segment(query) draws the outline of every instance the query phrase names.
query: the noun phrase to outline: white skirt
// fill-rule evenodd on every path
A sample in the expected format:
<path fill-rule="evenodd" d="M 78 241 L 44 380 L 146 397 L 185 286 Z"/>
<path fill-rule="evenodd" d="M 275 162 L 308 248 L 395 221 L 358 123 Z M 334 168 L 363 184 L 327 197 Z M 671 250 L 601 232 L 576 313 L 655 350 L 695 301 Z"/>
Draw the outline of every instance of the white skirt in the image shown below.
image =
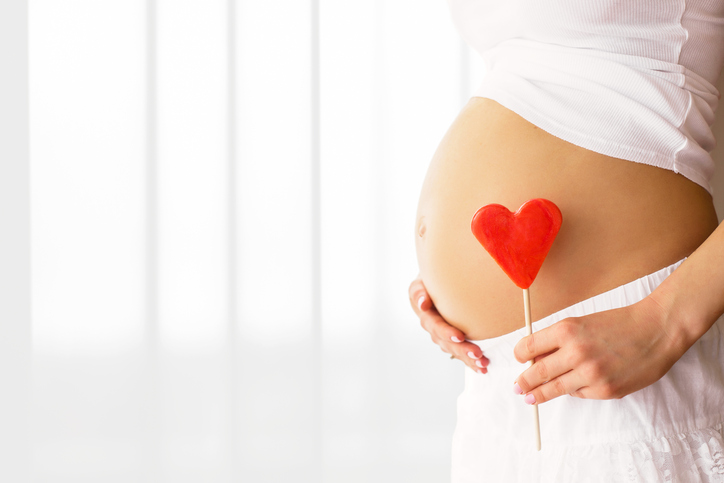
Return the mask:
<path fill-rule="evenodd" d="M 661 380 L 621 399 L 595 400 L 563 396 L 539 405 L 542 450 L 536 452 L 533 409 L 513 392 L 513 382 L 528 366 L 517 362 L 513 355 L 514 345 L 527 334 L 524 328 L 496 338 L 476 341 L 490 361 L 487 374 L 478 374 L 465 365 L 465 386 L 457 401 L 457 421 L 452 444 L 452 483 L 577 482 L 724 482 L 724 315 L 683 356 Z M 534 332 L 567 317 L 584 315 L 629 305 L 644 298 L 681 264 L 682 260 L 659 271 L 569 307 L 533 323 Z"/>

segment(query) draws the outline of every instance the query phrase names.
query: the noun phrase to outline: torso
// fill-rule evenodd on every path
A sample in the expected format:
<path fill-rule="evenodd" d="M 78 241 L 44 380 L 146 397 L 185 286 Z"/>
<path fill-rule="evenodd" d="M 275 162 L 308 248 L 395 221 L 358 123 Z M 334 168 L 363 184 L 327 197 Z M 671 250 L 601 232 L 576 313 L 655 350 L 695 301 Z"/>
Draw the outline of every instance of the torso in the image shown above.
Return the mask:
<path fill-rule="evenodd" d="M 530 288 L 533 320 L 537 320 L 575 303 L 660 269 L 691 254 L 718 225 L 711 197 L 705 189 L 673 171 L 602 155 L 571 144 L 547 133 L 496 102 L 481 97 L 472 97 L 445 134 L 430 164 L 419 201 L 415 236 L 421 277 L 437 309 L 448 322 L 462 330 L 472 340 L 495 337 L 523 327 L 522 291 L 513 284 L 474 238 L 470 229 L 471 218 L 477 209 L 489 203 L 499 203 L 514 211 L 529 198 L 545 198 L 555 202 L 563 212 L 563 225 L 536 279 Z"/>

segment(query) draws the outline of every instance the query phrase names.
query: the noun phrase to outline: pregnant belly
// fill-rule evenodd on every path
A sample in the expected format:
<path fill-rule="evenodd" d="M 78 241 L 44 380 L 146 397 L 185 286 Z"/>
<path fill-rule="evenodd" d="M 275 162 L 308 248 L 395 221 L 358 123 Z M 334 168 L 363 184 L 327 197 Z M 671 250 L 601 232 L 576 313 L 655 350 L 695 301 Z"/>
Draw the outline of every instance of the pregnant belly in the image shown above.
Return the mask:
<path fill-rule="evenodd" d="M 494 101 L 474 96 L 462 110 L 445 135 L 431 161 L 421 192 L 417 213 L 416 244 L 420 274 L 428 292 L 441 315 L 473 340 L 499 336 L 524 326 L 521 290 L 513 284 L 473 237 L 469 223 L 476 210 L 485 204 L 499 203 L 514 211 L 529 198 L 547 198 L 556 203 L 563 213 L 563 225 L 536 279 L 530 288 L 533 320 L 537 320 L 577 302 L 657 270 L 689 255 L 718 225 L 711 198 L 704 189 L 680 175 L 667 170 L 601 155 L 568 143 L 545 132 Z"/>

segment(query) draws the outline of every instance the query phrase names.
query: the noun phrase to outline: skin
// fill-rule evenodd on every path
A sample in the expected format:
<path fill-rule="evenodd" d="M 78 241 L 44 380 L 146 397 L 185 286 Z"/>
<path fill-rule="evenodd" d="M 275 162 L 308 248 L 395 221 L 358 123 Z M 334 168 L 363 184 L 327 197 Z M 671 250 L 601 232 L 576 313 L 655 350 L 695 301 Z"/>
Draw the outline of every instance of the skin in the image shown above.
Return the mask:
<path fill-rule="evenodd" d="M 479 206 L 497 202 L 515 211 L 527 199 L 542 197 L 556 202 L 563 214 L 563 226 L 530 290 L 534 320 L 658 270 L 688 256 L 687 260 L 650 295 L 632 306 L 561 321 L 522 339 L 515 347 L 515 357 L 521 362 L 536 361 L 515 380 L 518 391 L 537 404 L 567 394 L 585 398 L 606 399 L 623 397 L 660 379 L 694 342 L 724 313 L 724 275 L 715 269 L 724 265 L 724 231 L 718 225 L 711 197 L 702 187 L 672 171 L 597 154 L 552 136 L 491 99 L 471 98 L 448 130 L 433 157 L 419 199 L 416 230 L 416 244 L 420 273 L 409 289 L 410 304 L 434 343 L 472 368 L 486 374 L 489 361 L 477 345 L 466 341 L 500 336 L 524 326 L 521 293 L 470 234 L 470 219 Z"/>

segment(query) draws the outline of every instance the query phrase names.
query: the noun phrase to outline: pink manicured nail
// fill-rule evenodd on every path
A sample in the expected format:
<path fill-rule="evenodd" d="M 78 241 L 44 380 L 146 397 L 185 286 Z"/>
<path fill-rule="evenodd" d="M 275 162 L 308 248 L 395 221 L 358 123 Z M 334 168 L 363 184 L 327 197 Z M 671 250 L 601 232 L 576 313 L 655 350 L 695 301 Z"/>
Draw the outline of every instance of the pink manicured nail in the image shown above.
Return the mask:
<path fill-rule="evenodd" d="M 514 386 L 513 389 L 515 394 L 519 395 L 523 393 L 522 389 L 520 387 L 517 382 L 513 384 L 515 385 Z"/>
<path fill-rule="evenodd" d="M 424 295 L 420 297 L 417 302 L 419 308 L 422 310 L 422 304 L 423 304 L 425 300 L 425 296 Z"/>
<path fill-rule="evenodd" d="M 468 356 L 474 359 L 479 359 L 479 357 L 475 356 L 475 354 L 471 351 L 467 353 Z"/>
<path fill-rule="evenodd" d="M 480 374 L 484 374 L 484 372 L 480 369 L 479 369 L 476 371 Z"/>
<path fill-rule="evenodd" d="M 451 339 L 454 342 L 459 343 L 463 341 L 459 339 L 455 336 L 452 336 Z"/>
<path fill-rule="evenodd" d="M 531 405 L 536 403 L 536 401 L 534 395 L 531 393 L 530 393 L 526 395 L 524 399 L 524 402 Z"/>
<path fill-rule="evenodd" d="M 479 361 L 475 361 L 476 365 L 481 368 L 486 367 Z"/>

